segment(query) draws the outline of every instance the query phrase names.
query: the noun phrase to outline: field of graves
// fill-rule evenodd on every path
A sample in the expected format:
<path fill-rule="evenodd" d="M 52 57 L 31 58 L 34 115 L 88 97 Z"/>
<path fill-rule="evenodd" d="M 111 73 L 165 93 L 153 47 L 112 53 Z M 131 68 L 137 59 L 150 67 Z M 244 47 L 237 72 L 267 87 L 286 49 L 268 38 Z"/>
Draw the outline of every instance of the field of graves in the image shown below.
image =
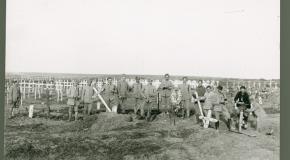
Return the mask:
<path fill-rule="evenodd" d="M 74 121 L 68 122 L 68 112 L 65 93 L 62 101 L 53 96 L 51 107 L 51 116 L 47 117 L 44 103 L 45 99 L 42 97 L 35 98 L 34 93 L 24 99 L 21 106 L 16 112 L 16 117 L 8 120 L 9 110 L 9 105 L 5 106 L 6 113 L 5 118 L 5 155 L 6 159 L 37 160 L 57 159 L 82 160 L 92 160 L 96 159 L 105 160 L 118 160 L 122 159 L 127 160 L 167 160 L 186 159 L 193 160 L 198 160 L 202 159 L 207 160 L 222 160 L 229 159 L 234 160 L 245 159 L 254 160 L 258 159 L 269 160 L 278 160 L 280 147 L 280 89 L 272 87 L 268 90 L 267 94 L 262 96 L 262 104 L 259 104 L 259 99 L 255 99 L 254 105 L 258 106 L 257 113 L 260 118 L 258 124 L 258 131 L 253 126 L 244 131 L 258 136 L 252 137 L 227 131 L 226 125 L 222 122 L 220 126 L 219 132 L 212 128 L 205 129 L 196 123 L 194 111 L 189 119 L 185 119 L 177 118 L 175 125 L 170 124 L 168 117 L 158 113 L 151 123 L 132 115 L 132 98 L 129 97 L 126 103 L 127 110 L 127 114 L 117 114 L 105 112 L 105 108 L 103 106 L 100 111 L 96 111 L 96 105 L 93 106 L 93 111 L 91 116 L 86 116 L 81 113 L 78 121 Z M 233 108 L 232 95 L 229 90 L 226 94 L 230 102 L 226 105 L 231 112 Z M 28 118 L 28 109 L 30 104 L 34 105 L 34 113 L 33 118 Z M 256 119 L 250 116 L 250 123 L 255 125 Z M 157 104 L 153 112 L 157 113 Z"/>

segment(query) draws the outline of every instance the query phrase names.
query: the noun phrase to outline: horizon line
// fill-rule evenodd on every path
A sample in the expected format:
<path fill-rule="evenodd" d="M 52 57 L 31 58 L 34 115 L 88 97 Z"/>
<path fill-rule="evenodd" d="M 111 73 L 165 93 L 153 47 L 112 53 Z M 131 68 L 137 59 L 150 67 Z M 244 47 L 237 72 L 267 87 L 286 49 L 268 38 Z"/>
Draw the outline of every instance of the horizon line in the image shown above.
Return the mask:
<path fill-rule="evenodd" d="M 36 74 L 66 74 L 79 75 L 77 74 L 84 75 L 120 75 L 124 74 L 128 76 L 132 76 L 136 75 L 143 76 L 162 76 L 166 73 L 162 74 L 139 74 L 129 73 L 131 74 L 123 73 L 114 73 L 110 74 L 106 73 L 107 74 L 97 73 L 69 73 L 51 72 L 5 72 L 5 76 L 6 78 L 7 74 L 27 74 L 31 73 Z M 219 76 L 221 77 L 215 76 L 206 76 L 188 75 L 180 75 L 170 74 L 169 72 L 170 76 L 177 77 L 187 76 L 188 77 L 204 78 L 217 79 L 238 79 L 255 80 L 280 80 L 280 78 L 246 78 L 231 77 L 227 77 Z"/>

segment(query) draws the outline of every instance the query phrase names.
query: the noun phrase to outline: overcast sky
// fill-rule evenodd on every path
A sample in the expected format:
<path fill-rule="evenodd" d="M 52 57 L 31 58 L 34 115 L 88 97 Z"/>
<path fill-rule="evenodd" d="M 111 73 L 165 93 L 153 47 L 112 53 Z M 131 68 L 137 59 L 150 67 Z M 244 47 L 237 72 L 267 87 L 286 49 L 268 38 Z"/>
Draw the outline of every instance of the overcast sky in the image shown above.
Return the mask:
<path fill-rule="evenodd" d="M 177 75 L 210 76 L 244 78 L 280 78 L 280 0 L 275 0 L 8 0 L 7 5 L 6 72 L 45 72 L 111 74 L 160 74 L 169 73 Z"/>

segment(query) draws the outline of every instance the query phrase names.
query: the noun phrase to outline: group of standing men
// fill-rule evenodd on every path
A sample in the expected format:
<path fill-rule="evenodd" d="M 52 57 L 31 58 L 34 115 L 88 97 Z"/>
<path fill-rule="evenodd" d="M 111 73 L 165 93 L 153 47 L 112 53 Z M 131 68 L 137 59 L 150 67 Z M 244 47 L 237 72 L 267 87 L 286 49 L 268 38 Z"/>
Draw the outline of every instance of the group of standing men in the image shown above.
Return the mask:
<path fill-rule="evenodd" d="M 200 118 L 201 115 L 206 115 L 212 112 L 217 121 L 214 128 L 218 129 L 221 117 L 222 115 L 229 129 L 233 129 L 231 115 L 226 106 L 227 102 L 227 99 L 223 92 L 223 87 L 219 85 L 215 88 L 212 86 L 203 86 L 202 80 L 198 80 L 198 86 L 194 89 L 187 83 L 189 78 L 185 77 L 182 78 L 183 83 L 175 87 L 171 81 L 169 74 L 165 74 L 164 78 L 158 88 L 152 85 L 152 79 L 149 79 L 148 84 L 143 86 L 143 85 L 140 81 L 140 77 L 136 77 L 136 81 L 131 87 L 126 81 L 126 75 L 122 75 L 121 79 L 117 85 L 113 85 L 111 77 L 107 78 L 108 82 L 97 90 L 95 84 L 89 81 L 89 85 L 82 88 L 75 85 L 69 89 L 69 96 L 68 104 L 71 106 L 69 112 L 69 121 L 71 117 L 72 108 L 75 107 L 75 120 L 77 120 L 78 106 L 80 101 L 76 101 L 76 97 L 84 103 L 86 113 L 90 115 L 92 107 L 92 103 L 97 103 L 97 109 L 100 109 L 101 99 L 103 96 L 103 99 L 110 109 L 114 110 L 119 113 L 125 113 L 125 103 L 128 97 L 133 97 L 134 113 L 148 120 L 151 120 L 151 112 L 153 107 L 160 103 L 159 111 L 164 115 L 176 114 L 176 111 L 181 110 L 181 114 L 182 118 L 190 118 L 192 109 L 194 111 L 197 122 L 201 124 L 203 122 Z M 235 103 L 234 112 L 238 116 L 241 109 L 246 110 L 252 108 L 249 96 L 244 86 L 242 86 L 234 99 Z M 247 128 L 248 111 L 244 113 L 244 128 Z M 73 98 L 75 103 L 69 103 Z M 75 90 L 82 90 L 75 94 Z M 101 97 L 96 95 L 101 94 Z"/>
<path fill-rule="evenodd" d="M 149 85 L 143 86 L 140 82 L 140 78 L 136 76 L 136 82 L 131 87 L 126 81 L 126 75 L 122 75 L 121 79 L 116 86 L 112 82 L 112 78 L 110 77 L 107 78 L 108 83 L 100 87 L 97 87 L 96 84 L 89 80 L 88 85 L 83 87 L 79 86 L 75 83 L 68 91 L 68 105 L 70 106 L 69 113 L 69 121 L 71 118 L 73 107 L 75 112 L 75 120 L 77 120 L 78 114 L 78 110 L 80 103 L 84 103 L 85 112 L 90 116 L 93 104 L 93 103 L 97 103 L 97 110 L 99 110 L 102 103 L 108 105 L 109 109 L 115 112 L 121 113 L 125 113 L 125 103 L 130 94 L 132 95 L 134 104 L 134 112 L 136 115 L 139 110 L 140 114 L 143 118 L 145 116 L 145 112 L 144 107 L 148 107 L 147 113 L 147 117 L 150 117 L 153 102 L 156 102 L 157 91 L 152 84 L 152 80 L 149 80 Z"/>
<path fill-rule="evenodd" d="M 89 79 L 87 86 L 81 86 L 79 82 L 74 82 L 72 87 L 69 88 L 67 94 L 68 99 L 67 103 L 69 106 L 69 121 L 71 120 L 73 111 L 75 112 L 74 119 L 77 120 L 79 108 L 83 103 L 85 114 L 90 115 L 92 111 L 93 103 L 97 103 L 97 110 L 100 110 L 101 103 L 106 104 L 109 108 L 109 109 L 119 113 L 125 113 L 125 103 L 128 97 L 133 97 L 134 113 L 139 115 L 147 120 L 151 120 L 151 112 L 153 107 L 160 103 L 160 107 L 157 108 L 165 115 L 176 114 L 177 111 L 181 110 L 182 118 L 189 118 L 193 109 L 198 124 L 201 123 L 200 115 L 206 115 L 211 111 L 217 121 L 214 128 L 218 129 L 221 115 L 223 115 L 229 129 L 231 129 L 232 118 L 226 106 L 227 99 L 223 92 L 223 86 L 214 87 L 210 86 L 203 87 L 202 79 L 198 81 L 198 85 L 194 90 L 187 82 L 189 78 L 185 77 L 182 78 L 183 83 L 175 87 L 171 81 L 169 74 L 165 74 L 164 78 L 158 88 L 152 85 L 153 80 L 149 79 L 148 85 L 143 85 L 140 81 L 140 77 L 136 77 L 136 81 L 131 87 L 126 81 L 126 75 L 122 75 L 121 79 L 117 85 L 113 85 L 111 76 L 107 78 L 108 83 L 100 87 L 99 87 Z M 238 115 L 240 110 L 246 110 L 252 108 L 252 105 L 248 94 L 245 87 L 242 86 L 234 99 L 235 105 L 234 109 Z M 19 84 L 14 80 L 12 85 L 9 89 L 9 96 L 11 107 L 10 117 L 13 117 L 13 110 L 19 105 L 21 94 Z M 244 128 L 247 128 L 248 112 L 244 112 Z M 49 111 L 49 100 L 51 95 L 48 88 L 46 88 L 47 94 L 47 105 Z"/>

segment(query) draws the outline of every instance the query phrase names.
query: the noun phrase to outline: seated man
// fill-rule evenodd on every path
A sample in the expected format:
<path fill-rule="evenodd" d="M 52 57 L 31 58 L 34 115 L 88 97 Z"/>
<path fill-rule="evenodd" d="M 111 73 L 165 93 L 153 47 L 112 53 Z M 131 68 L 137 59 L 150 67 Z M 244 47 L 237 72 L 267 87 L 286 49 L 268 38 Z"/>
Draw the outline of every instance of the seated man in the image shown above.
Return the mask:
<path fill-rule="evenodd" d="M 240 89 L 239 93 L 238 91 L 234 99 L 235 105 L 235 109 L 237 113 L 238 117 L 242 109 L 244 111 L 243 118 L 244 116 L 243 121 L 244 121 L 243 128 L 246 129 L 247 129 L 247 125 L 249 113 L 247 110 L 252 108 L 252 105 L 250 100 L 249 95 L 246 91 L 246 87 L 245 86 L 241 86 Z"/>

